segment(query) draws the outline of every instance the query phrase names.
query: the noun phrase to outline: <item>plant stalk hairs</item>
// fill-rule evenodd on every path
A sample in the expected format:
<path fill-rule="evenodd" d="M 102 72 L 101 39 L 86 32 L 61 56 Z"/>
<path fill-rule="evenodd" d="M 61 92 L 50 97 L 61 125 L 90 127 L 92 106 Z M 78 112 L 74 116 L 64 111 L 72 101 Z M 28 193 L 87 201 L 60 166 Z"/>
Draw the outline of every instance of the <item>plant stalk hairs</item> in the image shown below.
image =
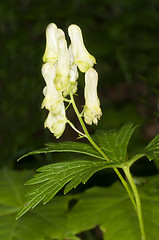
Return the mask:
<path fill-rule="evenodd" d="M 93 67 L 96 62 L 95 58 L 88 52 L 84 44 L 81 30 L 76 24 L 69 25 L 68 32 L 71 42 L 69 47 L 65 38 L 65 33 L 52 22 L 46 29 L 46 49 L 43 57 L 42 74 L 46 84 L 43 90 L 44 98 L 41 107 L 48 109 L 48 115 L 43 126 L 49 129 L 57 139 L 63 134 L 67 123 L 77 132 L 80 138 L 86 137 L 89 143 L 73 142 L 47 143 L 45 148 L 25 154 L 22 158 L 29 155 L 34 154 L 56 152 L 73 152 L 81 154 L 81 158 L 70 161 L 65 161 L 44 166 L 39 169 L 33 178 L 25 184 L 30 185 L 30 190 L 27 195 L 27 200 L 24 206 L 18 214 L 17 219 L 30 209 L 34 208 L 41 200 L 44 204 L 54 197 L 57 192 L 65 186 L 64 193 L 66 193 L 81 183 L 85 183 L 95 172 L 107 168 L 113 168 L 127 192 L 133 205 L 134 210 L 138 218 L 141 239 L 146 240 L 140 197 L 132 176 L 130 172 L 130 168 L 134 162 L 144 156 L 151 160 L 157 156 L 155 150 L 159 145 L 159 135 L 156 136 L 141 153 L 129 158 L 127 151 L 127 147 L 130 139 L 136 127 L 130 123 L 126 124 L 118 130 L 98 131 L 91 137 L 86 127 L 86 124 L 92 125 L 92 123 L 97 125 L 102 113 L 100 106 L 100 102 L 97 94 L 98 74 Z M 79 111 L 74 100 L 74 96 L 77 92 L 79 71 L 85 74 L 85 86 L 84 90 L 85 104 L 81 113 Z M 72 122 L 68 118 L 66 114 L 67 110 L 70 105 L 72 105 L 84 132 L 79 131 Z"/>

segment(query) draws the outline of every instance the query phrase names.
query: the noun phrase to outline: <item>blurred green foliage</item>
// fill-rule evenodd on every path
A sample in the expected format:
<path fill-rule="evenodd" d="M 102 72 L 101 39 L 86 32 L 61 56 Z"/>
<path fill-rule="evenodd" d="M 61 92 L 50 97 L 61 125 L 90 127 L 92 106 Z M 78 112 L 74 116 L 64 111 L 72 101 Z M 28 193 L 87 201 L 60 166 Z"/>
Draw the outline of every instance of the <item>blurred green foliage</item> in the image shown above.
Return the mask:
<path fill-rule="evenodd" d="M 97 61 L 96 69 L 99 73 L 99 93 L 103 114 L 98 129 L 105 129 L 113 127 L 118 127 L 127 121 L 129 121 L 141 124 L 139 142 L 142 146 L 142 142 L 150 140 L 153 136 L 159 132 L 159 122 L 158 124 L 159 111 L 158 106 L 159 102 L 159 78 L 158 74 L 159 64 L 159 36 L 158 32 L 159 20 L 159 0 L 134 0 L 130 1 L 124 0 L 103 0 L 99 1 L 91 0 L 69 0 L 65 1 L 61 0 L 6 0 L 0 2 L 1 56 L 0 62 L 1 66 L 0 71 L 1 85 L 0 89 L 1 101 L 0 107 L 1 121 L 0 127 L 1 137 L 0 141 L 1 165 L 14 166 L 17 158 L 24 153 L 43 145 L 47 141 L 55 141 L 54 137 L 47 130 L 43 131 L 43 123 L 46 116 L 46 111 L 39 109 L 43 98 L 42 90 L 45 85 L 41 75 L 42 56 L 44 52 L 45 44 L 45 30 L 47 25 L 51 22 L 55 23 L 66 32 L 68 27 L 71 23 L 75 23 L 80 26 L 83 32 L 85 43 L 90 53 L 96 57 Z M 75 139 L 75 134 L 68 126 L 61 140 L 70 140 Z M 83 79 L 79 83 L 79 103 L 83 102 L 83 89 L 84 83 Z M 77 121 L 69 109 L 70 119 Z M 96 127 L 92 126 L 89 131 L 95 131 Z"/>

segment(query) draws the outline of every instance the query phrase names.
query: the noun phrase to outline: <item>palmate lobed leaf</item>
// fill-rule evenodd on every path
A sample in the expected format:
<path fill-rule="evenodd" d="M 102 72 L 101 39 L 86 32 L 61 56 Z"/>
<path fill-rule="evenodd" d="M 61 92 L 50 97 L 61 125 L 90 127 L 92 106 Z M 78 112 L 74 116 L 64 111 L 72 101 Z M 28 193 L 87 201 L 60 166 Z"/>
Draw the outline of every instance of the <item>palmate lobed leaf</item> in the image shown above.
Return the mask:
<path fill-rule="evenodd" d="M 109 158 L 111 161 L 112 162 L 125 162 L 129 159 L 126 159 L 127 151 L 127 147 L 130 139 L 134 131 L 137 126 L 135 126 L 131 123 L 127 123 L 117 131 L 115 130 L 102 131 L 97 131 L 93 138 L 95 141 L 101 148 Z"/>
<path fill-rule="evenodd" d="M 101 131 L 96 134 L 94 138 L 97 143 L 105 152 L 111 160 L 111 164 L 106 161 L 103 161 L 103 157 L 89 144 L 81 143 L 66 142 L 60 143 L 48 143 L 46 148 L 41 149 L 27 154 L 22 157 L 27 156 L 34 154 L 53 152 L 71 152 L 82 153 L 91 156 L 91 160 L 79 159 L 51 164 L 52 165 L 45 166 L 37 170 L 38 173 L 34 176 L 34 178 L 28 181 L 27 185 L 31 185 L 31 188 L 27 195 L 27 201 L 24 206 L 19 213 L 17 217 L 18 218 L 25 214 L 29 209 L 33 209 L 38 203 L 42 201 L 44 205 L 52 198 L 65 186 L 64 193 L 69 192 L 72 188 L 76 188 L 80 183 L 84 183 L 96 172 L 102 169 L 110 167 L 124 167 L 124 164 L 128 164 L 129 162 L 126 158 L 127 146 L 130 138 L 133 132 L 136 127 L 129 123 L 123 126 L 118 132 L 114 131 L 109 131 L 105 132 Z"/>
<path fill-rule="evenodd" d="M 33 151 L 30 152 L 24 155 L 17 160 L 20 160 L 25 157 L 36 154 L 46 153 L 61 152 L 72 152 L 84 154 L 101 159 L 105 160 L 97 150 L 91 145 L 87 143 L 73 142 L 62 142 L 58 143 L 45 143 L 46 147 Z"/>
<path fill-rule="evenodd" d="M 120 164 L 111 164 L 101 160 L 93 160 L 95 159 L 87 160 L 77 159 L 66 162 L 61 162 L 48 165 L 40 168 L 32 179 L 27 182 L 27 185 L 31 185 L 31 189 L 27 194 L 27 200 L 23 207 L 17 216 L 17 218 L 21 217 L 24 214 L 30 209 L 33 209 L 39 202 L 43 201 L 43 204 L 46 204 L 50 199 L 54 197 L 56 193 L 62 189 L 65 185 L 64 193 L 69 192 L 72 188 L 76 188 L 81 182 L 85 184 L 88 179 L 96 172 L 102 169 L 113 167 L 120 167 Z"/>

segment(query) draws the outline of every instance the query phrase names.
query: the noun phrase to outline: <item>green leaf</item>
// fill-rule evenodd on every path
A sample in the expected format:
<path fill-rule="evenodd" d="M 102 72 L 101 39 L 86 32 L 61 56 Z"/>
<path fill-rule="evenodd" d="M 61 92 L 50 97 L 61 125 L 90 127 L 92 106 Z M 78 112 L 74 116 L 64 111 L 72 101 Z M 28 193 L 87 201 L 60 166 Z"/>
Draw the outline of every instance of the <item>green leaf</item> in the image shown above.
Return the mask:
<path fill-rule="evenodd" d="M 153 160 L 159 160 L 159 134 L 153 138 L 151 142 L 150 140 L 150 143 L 146 146 L 145 151 L 146 156 L 147 156 L 150 161 Z"/>
<path fill-rule="evenodd" d="M 103 233 L 104 240 L 140 240 L 141 238 L 139 225 L 137 215 L 127 194 L 123 188 L 120 183 L 116 183 L 108 188 L 94 187 L 88 190 L 83 193 L 78 195 L 78 199 L 77 204 L 73 207 L 69 213 L 68 226 L 72 233 L 76 234 L 85 231 L 89 229 L 93 229 L 95 226 L 99 226 Z M 154 177 L 146 178 L 143 184 L 139 186 L 139 190 L 141 198 L 142 209 L 145 227 L 146 235 L 146 240 L 158 240 L 159 232 L 159 175 Z"/>
<path fill-rule="evenodd" d="M 130 139 L 136 127 L 137 127 L 130 123 L 128 123 L 121 127 L 117 133 L 116 130 L 101 131 L 97 131 L 97 133 L 93 137 L 96 142 L 110 159 L 113 162 L 125 162 L 127 161 L 126 157 L 127 151 L 127 147 Z"/>
<path fill-rule="evenodd" d="M 117 164 L 110 164 L 105 161 L 99 160 L 83 160 L 79 159 L 65 162 L 61 162 L 48 165 L 42 167 L 37 170 L 38 173 L 32 179 L 27 182 L 27 185 L 33 185 L 27 195 L 27 200 L 22 209 L 19 213 L 17 217 L 18 218 L 24 214 L 30 209 L 35 207 L 39 202 L 43 201 L 43 204 L 46 204 L 50 199 L 54 197 L 56 193 L 66 185 L 64 192 L 65 194 L 73 188 L 75 188 L 81 183 L 85 184 L 88 179 L 96 172 L 102 169 L 110 167 L 120 167 L 120 164 L 116 165 Z"/>
<path fill-rule="evenodd" d="M 20 239 L 25 240 L 29 239 L 34 240 L 59 239 L 59 240 L 68 239 L 73 240 L 78 239 L 75 234 L 94 228 L 95 226 L 99 226 L 103 233 L 103 240 L 141 240 L 137 216 L 134 210 L 131 202 L 127 194 L 119 182 L 107 188 L 95 187 L 89 189 L 83 193 L 63 196 L 56 196 L 51 202 L 44 206 L 40 205 L 23 216 L 22 218 L 15 220 L 16 215 L 24 202 L 24 183 L 29 177 L 30 179 L 31 172 L 25 171 L 21 172 L 4 170 L 0 172 L 0 240 L 16 240 Z M 158 240 L 159 232 L 159 175 L 157 175 L 152 177 L 137 179 L 138 183 L 140 183 L 138 187 L 140 192 L 142 208 L 147 240 Z M 69 206 L 73 200 L 75 200 L 75 202 L 70 209 Z"/>
<path fill-rule="evenodd" d="M 15 171 L 0 170 L 0 240 L 29 240 L 27 239 L 35 240 L 46 240 L 47 238 L 52 239 L 63 239 L 63 237 L 73 240 L 78 239 L 75 235 L 72 235 L 67 227 L 67 214 L 70 196 L 57 197 L 50 203 L 45 206 L 42 205 L 31 211 L 20 219 L 16 220 L 16 215 L 19 210 L 23 206 L 25 197 L 24 188 L 24 182 L 30 178 L 33 172 L 23 171 L 21 172 Z"/>
<path fill-rule="evenodd" d="M 71 152 L 80 153 L 95 157 L 101 159 L 105 160 L 95 148 L 89 144 L 77 142 L 62 142 L 58 143 L 50 143 L 44 144 L 47 146 L 41 149 L 30 152 L 24 155 L 17 160 L 19 160 L 30 155 L 45 153 L 60 152 Z"/>

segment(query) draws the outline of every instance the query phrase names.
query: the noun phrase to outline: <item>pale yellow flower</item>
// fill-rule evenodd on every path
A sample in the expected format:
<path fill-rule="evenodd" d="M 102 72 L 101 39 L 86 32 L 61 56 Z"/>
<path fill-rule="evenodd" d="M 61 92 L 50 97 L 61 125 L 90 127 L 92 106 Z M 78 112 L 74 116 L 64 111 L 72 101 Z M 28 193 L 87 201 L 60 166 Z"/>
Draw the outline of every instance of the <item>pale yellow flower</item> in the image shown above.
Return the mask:
<path fill-rule="evenodd" d="M 54 113 L 50 111 L 46 120 L 44 124 L 45 129 L 47 127 L 54 135 L 57 139 L 62 135 L 65 129 L 66 124 L 67 120 L 66 116 L 65 115 L 65 110 L 64 103 L 61 111 L 60 114 L 56 115 L 52 114 Z"/>
<path fill-rule="evenodd" d="M 77 25 L 73 24 L 69 26 L 68 31 L 71 41 L 72 48 L 75 61 L 75 62 L 80 70 L 82 72 L 86 72 L 88 69 L 93 67 L 94 63 L 96 63 L 96 61 L 94 57 L 90 54 L 89 53 L 85 47 L 84 44 L 81 30 Z"/>
<path fill-rule="evenodd" d="M 84 115 L 84 119 L 86 123 L 91 125 L 93 123 L 97 124 L 102 114 L 100 107 L 100 103 L 97 94 L 98 73 L 92 68 L 96 61 L 94 57 L 88 52 L 84 45 L 83 40 L 81 29 L 76 25 L 69 25 L 68 31 L 71 41 L 71 43 L 68 50 L 67 43 L 65 37 L 65 33 L 54 24 L 52 23 L 47 26 L 46 32 L 46 47 L 43 59 L 45 63 L 42 67 L 42 74 L 45 80 L 46 85 L 43 91 L 45 97 L 42 103 L 42 108 L 46 107 L 45 108 L 49 110 L 48 116 L 44 124 L 45 128 L 47 127 L 54 135 L 58 139 L 64 132 L 67 121 L 65 108 L 64 101 L 70 101 L 64 97 L 71 93 L 75 94 L 77 90 L 78 67 L 80 71 L 85 73 L 85 93 L 84 91 L 85 98 Z"/>
<path fill-rule="evenodd" d="M 85 97 L 84 117 L 85 122 L 90 125 L 93 123 L 97 124 L 102 114 L 100 107 L 100 102 L 97 95 L 98 74 L 93 68 L 92 68 L 88 70 L 85 75 L 85 89 L 84 93 Z"/>
<path fill-rule="evenodd" d="M 42 74 L 44 78 L 46 83 L 46 87 L 44 88 L 43 92 L 45 96 L 44 101 L 43 99 L 42 106 L 40 107 L 44 108 L 44 107 L 50 111 L 51 111 L 55 114 L 57 114 L 61 111 L 63 104 L 63 100 L 62 93 L 56 89 L 54 82 L 54 80 L 56 76 L 56 70 L 54 64 L 50 63 L 45 63 L 42 67 Z"/>
<path fill-rule="evenodd" d="M 54 64 L 57 60 L 58 56 L 57 43 L 58 34 L 57 27 L 54 23 L 51 23 L 47 26 L 46 31 L 46 45 L 45 52 L 43 56 L 43 61 L 46 62 L 50 62 Z"/>

